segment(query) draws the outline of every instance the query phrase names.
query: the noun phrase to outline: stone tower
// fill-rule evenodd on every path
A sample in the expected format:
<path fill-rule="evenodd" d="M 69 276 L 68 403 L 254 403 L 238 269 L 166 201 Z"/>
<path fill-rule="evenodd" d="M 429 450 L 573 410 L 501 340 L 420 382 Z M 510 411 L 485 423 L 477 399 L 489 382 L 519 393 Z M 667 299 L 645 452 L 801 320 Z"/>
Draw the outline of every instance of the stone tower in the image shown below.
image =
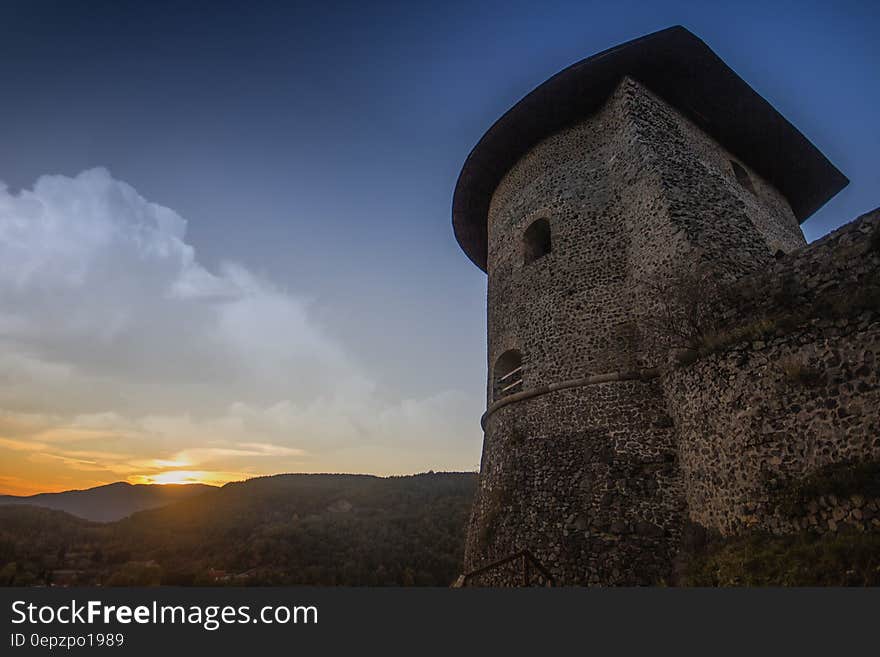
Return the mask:
<path fill-rule="evenodd" d="M 688 515 L 674 427 L 658 371 L 666 355 L 640 337 L 640 323 L 652 312 L 654 291 L 683 261 L 706 260 L 733 279 L 762 268 L 805 244 L 799 224 L 845 185 L 847 181 L 814 146 L 689 31 L 675 27 L 627 43 L 577 63 L 539 86 L 496 122 L 470 154 L 459 177 L 452 209 L 456 237 L 468 257 L 488 275 L 488 383 L 479 489 L 468 533 L 465 570 L 471 572 L 526 550 L 562 584 L 651 584 L 668 578 Z M 523 573 L 501 564 L 480 575 L 486 584 L 519 584 Z"/>

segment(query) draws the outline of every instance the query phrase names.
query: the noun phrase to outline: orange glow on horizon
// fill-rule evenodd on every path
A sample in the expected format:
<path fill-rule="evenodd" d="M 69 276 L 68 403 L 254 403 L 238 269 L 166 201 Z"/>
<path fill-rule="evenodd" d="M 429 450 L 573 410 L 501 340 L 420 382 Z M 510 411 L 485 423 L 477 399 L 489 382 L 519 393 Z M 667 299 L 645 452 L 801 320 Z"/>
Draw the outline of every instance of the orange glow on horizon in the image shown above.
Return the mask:
<path fill-rule="evenodd" d="M 221 486 L 229 482 L 245 480 L 253 476 L 252 474 L 187 470 L 173 470 L 154 474 L 129 476 L 127 482 L 134 484 L 155 484 L 159 485 L 178 484 L 201 484 L 215 486 Z"/>

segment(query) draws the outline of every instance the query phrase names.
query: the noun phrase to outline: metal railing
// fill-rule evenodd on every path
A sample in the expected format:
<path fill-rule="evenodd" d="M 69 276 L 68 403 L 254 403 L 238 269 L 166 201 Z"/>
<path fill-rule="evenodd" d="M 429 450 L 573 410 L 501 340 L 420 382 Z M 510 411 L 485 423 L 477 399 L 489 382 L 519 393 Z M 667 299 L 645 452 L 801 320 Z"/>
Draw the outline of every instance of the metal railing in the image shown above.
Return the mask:
<path fill-rule="evenodd" d="M 531 586 L 533 570 L 544 579 L 544 586 L 550 587 L 555 586 L 555 580 L 546 568 L 527 550 L 523 550 L 485 565 L 462 575 L 456 583 L 457 588 L 467 586 L 470 581 L 479 576 L 501 568 L 520 560 L 519 586 Z"/>
<path fill-rule="evenodd" d="M 510 390 L 522 385 L 523 381 L 522 373 L 524 368 L 520 365 L 503 376 L 500 377 L 497 382 L 498 394 L 503 395 L 508 394 Z"/>

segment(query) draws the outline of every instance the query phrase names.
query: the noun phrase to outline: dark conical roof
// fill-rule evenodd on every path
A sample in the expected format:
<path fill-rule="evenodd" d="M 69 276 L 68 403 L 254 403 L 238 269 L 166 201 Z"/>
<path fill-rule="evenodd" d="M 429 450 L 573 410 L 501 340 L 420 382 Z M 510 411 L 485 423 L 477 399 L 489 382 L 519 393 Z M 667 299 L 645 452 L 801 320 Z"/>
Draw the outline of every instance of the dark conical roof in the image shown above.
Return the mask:
<path fill-rule="evenodd" d="M 719 58 L 703 41 L 679 25 L 624 43 L 572 65 L 540 85 L 505 113 L 486 133 L 470 153 L 459 176 L 453 199 L 453 226 L 457 240 L 470 259 L 485 272 L 487 253 L 487 214 L 491 197 L 500 180 L 522 155 L 546 137 L 598 111 L 623 77 L 633 78 L 664 99 L 777 188 L 787 198 L 797 219 L 802 222 L 843 188 L 849 181 L 813 144 Z"/>

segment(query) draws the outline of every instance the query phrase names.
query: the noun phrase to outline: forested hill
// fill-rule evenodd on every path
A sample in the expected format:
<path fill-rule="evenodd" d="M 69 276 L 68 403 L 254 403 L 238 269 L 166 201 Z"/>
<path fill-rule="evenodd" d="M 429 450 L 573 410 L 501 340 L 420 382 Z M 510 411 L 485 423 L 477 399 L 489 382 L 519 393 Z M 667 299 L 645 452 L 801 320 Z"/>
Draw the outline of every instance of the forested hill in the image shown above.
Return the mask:
<path fill-rule="evenodd" d="M 18 504 L 42 507 L 66 512 L 84 519 L 102 522 L 108 522 L 121 519 L 136 512 L 159 507 L 214 490 L 214 487 L 200 484 L 174 485 L 134 485 L 124 482 L 117 483 L 81 490 L 73 490 L 56 493 L 44 493 L 25 497 L 0 495 L 0 505 Z"/>
<path fill-rule="evenodd" d="M 364 475 L 280 475 L 231 484 L 202 495 L 106 524 L 92 523 L 46 509 L 17 506 L 0 506 L 0 585 L 63 584 L 146 585 L 158 584 L 197 585 L 273 584 L 308 585 L 449 585 L 461 571 L 465 529 L 476 484 L 476 473 L 429 473 L 411 476 L 382 478 Z"/>

